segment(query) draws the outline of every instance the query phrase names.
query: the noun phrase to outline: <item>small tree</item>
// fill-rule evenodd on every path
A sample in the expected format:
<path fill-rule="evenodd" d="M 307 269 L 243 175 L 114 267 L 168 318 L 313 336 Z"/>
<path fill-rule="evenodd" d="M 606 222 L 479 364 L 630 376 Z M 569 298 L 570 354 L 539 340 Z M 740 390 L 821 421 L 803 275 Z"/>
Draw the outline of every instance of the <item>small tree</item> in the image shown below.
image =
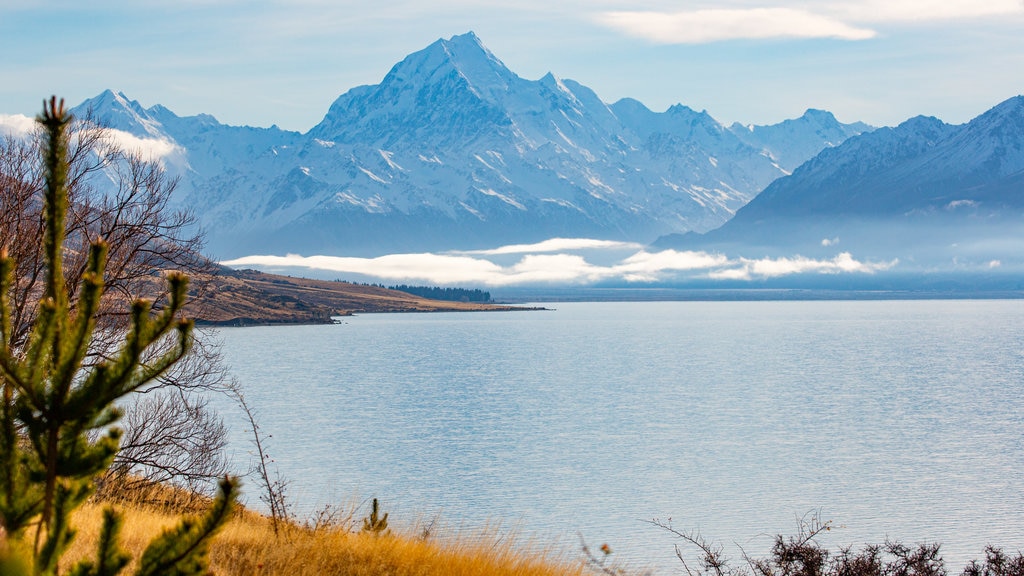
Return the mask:
<path fill-rule="evenodd" d="M 103 294 L 107 244 L 97 239 L 89 247 L 74 310 L 69 303 L 69 292 L 63 271 L 65 223 L 68 206 L 68 151 L 67 128 L 71 118 L 54 96 L 37 119 L 44 132 L 43 156 L 45 185 L 43 203 L 45 281 L 28 339 L 17 341 L 8 294 L 15 281 L 16 262 L 0 249 L 0 384 L 4 390 L 0 416 L 0 527 L 6 542 L 0 542 L 0 555 L 10 548 L 30 554 L 32 575 L 57 575 L 60 557 L 75 535 L 69 524 L 70 513 L 91 494 L 94 480 L 108 469 L 117 451 L 121 432 L 111 425 L 121 416 L 115 402 L 163 375 L 187 353 L 192 341 L 192 322 L 177 318 L 186 301 L 187 278 L 181 273 L 168 274 L 168 303 L 157 313 L 149 300 L 136 300 L 131 307 L 130 328 L 121 347 L 102 360 L 85 361 L 93 338 L 106 336 L 95 321 Z M 199 520 L 187 519 L 152 542 L 142 556 L 137 574 L 204 574 L 209 537 L 224 522 L 234 500 L 237 481 L 224 478 L 219 496 L 207 514 Z M 118 545 L 119 515 L 111 509 L 105 511 L 96 562 L 82 561 L 70 571 L 75 576 L 103 576 L 118 574 L 129 561 Z M 151 353 L 159 345 L 160 354 Z"/>
<path fill-rule="evenodd" d="M 388 513 L 384 513 L 381 517 L 378 498 L 373 498 L 369 516 L 363 518 L 362 532 L 372 534 L 376 536 L 385 535 L 389 534 L 388 525 Z"/>
<path fill-rule="evenodd" d="M 159 271 L 173 268 L 189 275 L 189 294 L 201 296 L 217 267 L 201 253 L 203 236 L 192 211 L 175 208 L 172 200 L 178 181 L 165 170 L 161 162 L 120 145 L 112 129 L 104 127 L 90 109 L 69 123 L 67 130 L 67 209 L 64 224 L 63 269 L 70 313 L 77 311 L 83 274 L 87 271 L 91 243 L 102 237 L 107 247 L 103 294 L 85 365 L 114 357 L 131 327 L 131 305 L 137 296 L 153 299 L 158 310 L 167 299 L 167 285 Z M 119 404 L 126 414 L 118 425 L 125 431 L 114 464 L 115 479 L 127 471 L 135 478 L 169 478 L 171 483 L 207 494 L 227 471 L 222 445 L 227 441 L 221 419 L 206 402 L 207 394 L 228 392 L 229 383 L 216 338 L 197 329 L 187 356 L 140 391 L 146 393 Z M 8 293 L 11 322 L 8 344 L 22 350 L 30 337 L 46 282 L 44 199 L 46 172 L 41 156 L 46 132 L 38 124 L 36 130 L 21 137 L 0 137 L 0 249 L 6 249 L 16 266 Z M 204 449 L 196 450 L 178 439 L 198 433 Z M 146 352 L 157 356 L 175 343 L 167 338 Z M 115 482 L 105 482 L 104 496 L 114 494 Z"/>

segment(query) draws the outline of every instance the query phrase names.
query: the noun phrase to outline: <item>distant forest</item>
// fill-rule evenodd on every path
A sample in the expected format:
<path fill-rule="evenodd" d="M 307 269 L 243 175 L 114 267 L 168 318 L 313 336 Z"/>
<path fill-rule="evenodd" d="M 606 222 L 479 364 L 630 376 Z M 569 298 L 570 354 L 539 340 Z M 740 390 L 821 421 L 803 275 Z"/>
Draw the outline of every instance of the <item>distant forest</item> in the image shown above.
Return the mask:
<path fill-rule="evenodd" d="M 489 292 L 479 290 L 479 289 L 448 288 L 419 286 L 398 285 L 386 287 L 392 290 L 400 291 L 422 297 L 436 300 L 466 302 L 491 302 L 491 296 Z"/>

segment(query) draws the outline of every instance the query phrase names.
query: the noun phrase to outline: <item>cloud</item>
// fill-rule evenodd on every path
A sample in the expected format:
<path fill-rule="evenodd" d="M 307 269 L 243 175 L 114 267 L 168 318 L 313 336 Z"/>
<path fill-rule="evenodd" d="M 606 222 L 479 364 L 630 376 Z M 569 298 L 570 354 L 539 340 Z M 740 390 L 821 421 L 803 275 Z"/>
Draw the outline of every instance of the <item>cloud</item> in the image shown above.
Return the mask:
<path fill-rule="evenodd" d="M 1024 14 L 1024 2 L 1017 0 L 863 0 L 844 2 L 822 2 L 809 9 L 786 6 L 787 0 L 777 0 L 775 6 L 752 8 L 712 8 L 672 12 L 656 11 L 611 11 L 598 14 L 595 19 L 598 23 L 628 35 L 663 44 L 695 44 L 738 39 L 798 39 L 829 38 L 854 41 L 877 37 L 877 31 L 867 25 L 936 22 Z"/>
<path fill-rule="evenodd" d="M 163 160 L 175 156 L 182 156 L 186 152 L 181 147 L 167 140 L 154 138 L 141 138 L 127 132 L 115 129 L 108 129 L 107 134 L 114 144 L 125 150 L 138 153 L 147 160 Z"/>
<path fill-rule="evenodd" d="M 273 270 L 302 269 L 333 272 L 339 274 L 354 274 L 389 282 L 413 282 L 440 285 L 474 285 L 499 286 L 550 284 L 561 285 L 584 285 L 602 282 L 668 282 L 692 279 L 744 280 L 810 273 L 832 274 L 845 273 L 871 273 L 896 266 L 896 262 L 877 264 L 860 262 L 844 252 L 829 260 L 817 260 L 801 257 L 770 259 L 731 259 L 724 255 L 704 252 L 666 250 L 652 253 L 642 249 L 607 265 L 594 264 L 568 248 L 556 253 L 525 253 L 514 264 L 502 265 L 490 260 L 485 256 L 510 254 L 511 246 L 500 249 L 478 251 L 473 255 L 466 253 L 436 254 L 397 254 L 371 258 L 289 255 L 285 256 L 257 255 L 221 262 L 230 267 L 254 267 Z M 620 242 L 607 243 L 584 239 L 555 239 L 533 245 L 547 249 L 556 246 L 572 246 L 583 251 L 598 246 L 622 247 Z"/>
<path fill-rule="evenodd" d="M 589 283 L 608 278 L 611 274 L 607 268 L 590 264 L 582 256 L 567 254 L 555 255 L 527 255 L 509 269 L 507 274 L 502 278 L 504 284 L 566 283 L 570 284 Z"/>
<path fill-rule="evenodd" d="M 30 134 L 36 127 L 35 119 L 22 115 L 10 115 L 0 114 L 0 136 L 8 136 L 21 137 Z"/>
<path fill-rule="evenodd" d="M 711 279 L 728 280 L 749 280 L 755 278 L 772 278 L 789 275 L 814 273 L 821 274 L 856 273 L 865 273 L 869 274 L 890 269 L 898 264 L 897 260 L 884 263 L 865 263 L 854 259 L 850 253 L 844 251 L 830 260 L 817 260 L 804 257 L 751 259 L 740 258 L 738 267 L 712 272 L 708 275 Z"/>
<path fill-rule="evenodd" d="M 185 152 L 181 147 L 167 140 L 152 138 L 141 138 L 127 132 L 115 129 L 107 129 L 106 134 L 112 143 L 124 150 L 139 153 L 144 159 L 158 161 L 176 157 L 182 157 Z M 34 119 L 23 115 L 10 115 L 0 114 L 0 136 L 12 136 L 18 138 L 28 136 L 36 129 L 37 125 Z"/>
<path fill-rule="evenodd" d="M 406 280 L 419 279 L 441 284 L 474 283 L 491 284 L 490 279 L 500 277 L 503 268 L 486 260 L 461 256 L 426 254 L 400 254 L 371 258 L 319 256 L 303 256 L 291 254 L 285 256 L 255 255 L 222 262 L 225 266 L 238 267 L 299 268 L 366 275 L 386 280 Z"/>
<path fill-rule="evenodd" d="M 655 282 L 674 272 L 712 269 L 726 266 L 730 263 L 726 256 L 718 254 L 710 254 L 703 252 L 665 250 L 660 252 L 652 253 L 641 251 L 627 258 L 617 265 L 611 267 L 614 275 L 630 282 Z"/>
<path fill-rule="evenodd" d="M 632 249 L 640 249 L 641 245 L 635 243 L 589 239 L 576 239 L 554 238 L 537 243 L 509 245 L 487 250 L 463 251 L 457 253 L 464 254 L 489 255 L 500 255 L 545 252 L 571 251 L 585 249 L 603 249 L 607 250 Z"/>
<path fill-rule="evenodd" d="M 803 10 L 788 8 L 754 8 L 750 9 L 709 9 L 671 13 L 630 11 L 606 12 L 597 17 L 598 22 L 631 36 L 637 37 L 664 44 L 694 44 L 735 39 L 808 38 L 834 38 L 846 40 L 864 40 L 876 36 L 874 31 L 849 25 L 837 19 Z"/>
<path fill-rule="evenodd" d="M 1018 0 L 862 0 L 855 2 L 838 3 L 832 8 L 838 17 L 858 22 L 892 23 L 897 22 L 918 22 L 990 17 L 1013 14 L 1024 14 L 1024 3 Z"/>

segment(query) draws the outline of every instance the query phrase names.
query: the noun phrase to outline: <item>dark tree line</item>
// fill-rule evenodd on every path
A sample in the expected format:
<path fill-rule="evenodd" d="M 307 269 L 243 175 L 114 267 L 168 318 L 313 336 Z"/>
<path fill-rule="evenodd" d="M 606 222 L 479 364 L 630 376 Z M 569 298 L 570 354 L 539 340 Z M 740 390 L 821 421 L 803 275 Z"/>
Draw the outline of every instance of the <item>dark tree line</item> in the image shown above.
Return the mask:
<path fill-rule="evenodd" d="M 398 285 L 386 287 L 389 289 L 403 292 L 426 298 L 445 301 L 466 302 L 480 302 L 484 303 L 491 302 L 491 297 L 490 293 L 479 289 L 468 289 L 460 288 Z"/>

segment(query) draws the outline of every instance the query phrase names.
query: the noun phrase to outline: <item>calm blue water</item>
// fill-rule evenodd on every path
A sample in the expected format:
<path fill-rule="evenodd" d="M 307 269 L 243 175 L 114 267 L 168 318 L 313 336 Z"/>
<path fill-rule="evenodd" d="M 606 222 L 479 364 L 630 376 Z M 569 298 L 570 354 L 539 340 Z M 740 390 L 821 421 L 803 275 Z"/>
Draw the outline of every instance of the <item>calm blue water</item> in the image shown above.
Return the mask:
<path fill-rule="evenodd" d="M 256 411 L 281 475 L 290 480 L 290 497 L 304 511 L 328 503 L 380 497 L 394 524 L 407 526 L 439 515 L 445 524 L 471 530 L 495 524 L 573 552 L 581 534 L 593 547 L 607 541 L 622 559 L 674 573 L 678 568 L 670 535 L 643 522 L 657 517 L 723 544 L 729 557 L 766 552 L 775 533 L 794 534 L 798 518 L 814 510 L 835 524 L 825 544 L 940 541 L 953 571 L 992 543 L 1017 551 L 1024 543 L 1024 301 L 693 302 L 559 303 L 547 312 L 363 315 L 344 319 L 341 325 L 221 329 L 226 358 Z M 230 413 L 238 462 L 249 459 L 246 428 Z"/>

